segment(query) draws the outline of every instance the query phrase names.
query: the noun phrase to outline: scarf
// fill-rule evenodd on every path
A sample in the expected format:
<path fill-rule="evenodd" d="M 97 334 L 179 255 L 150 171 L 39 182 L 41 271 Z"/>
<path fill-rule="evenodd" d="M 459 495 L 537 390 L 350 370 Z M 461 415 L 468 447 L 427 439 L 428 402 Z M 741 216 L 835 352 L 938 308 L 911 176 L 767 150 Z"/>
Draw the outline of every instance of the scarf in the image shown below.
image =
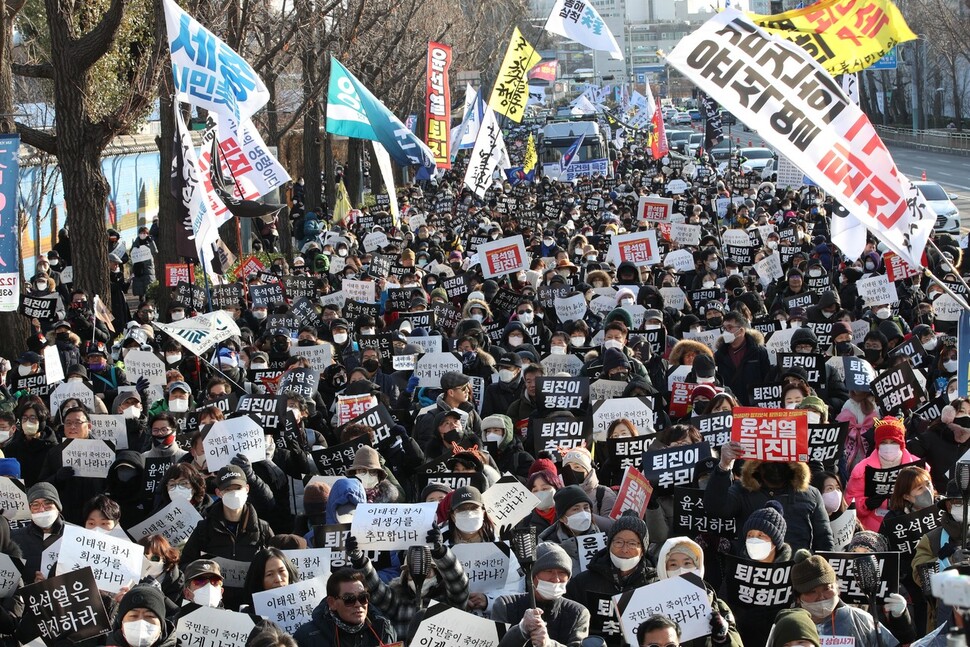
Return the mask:
<path fill-rule="evenodd" d="M 351 634 L 356 634 L 363 630 L 366 625 L 366 620 L 358 625 L 351 625 L 345 622 L 331 609 L 329 612 L 337 628 Z"/>

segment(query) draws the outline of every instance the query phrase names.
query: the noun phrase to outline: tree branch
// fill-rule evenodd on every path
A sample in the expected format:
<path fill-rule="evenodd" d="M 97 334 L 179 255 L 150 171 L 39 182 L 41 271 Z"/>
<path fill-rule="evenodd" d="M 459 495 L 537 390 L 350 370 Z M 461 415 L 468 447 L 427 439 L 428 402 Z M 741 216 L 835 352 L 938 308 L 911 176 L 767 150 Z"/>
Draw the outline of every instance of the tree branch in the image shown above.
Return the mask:
<path fill-rule="evenodd" d="M 50 63 L 30 64 L 12 63 L 11 68 L 13 73 L 21 77 L 51 79 L 54 79 L 54 68 Z"/>
<path fill-rule="evenodd" d="M 71 45 L 71 55 L 80 69 L 85 71 L 91 68 L 110 48 L 114 40 L 123 18 L 126 0 L 112 0 L 109 8 L 97 25 L 87 33 L 75 40 Z"/>
<path fill-rule="evenodd" d="M 57 155 L 57 137 L 47 132 L 36 129 L 19 122 L 15 122 L 18 134 L 19 134 L 23 143 L 42 151 L 52 155 Z"/>

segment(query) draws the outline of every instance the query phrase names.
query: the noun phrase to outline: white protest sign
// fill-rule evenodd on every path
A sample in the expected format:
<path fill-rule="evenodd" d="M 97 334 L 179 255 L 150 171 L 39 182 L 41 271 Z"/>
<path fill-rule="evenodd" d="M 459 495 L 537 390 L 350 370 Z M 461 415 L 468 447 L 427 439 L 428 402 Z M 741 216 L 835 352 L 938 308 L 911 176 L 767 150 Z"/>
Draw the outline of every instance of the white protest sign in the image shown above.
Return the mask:
<path fill-rule="evenodd" d="M 296 569 L 301 580 L 320 578 L 324 581 L 328 580 L 331 570 L 332 548 L 309 548 L 307 549 L 300 549 L 282 550 L 283 553 Z"/>
<path fill-rule="evenodd" d="M 202 519 L 201 515 L 191 503 L 177 498 L 141 523 L 128 529 L 131 536 L 138 540 L 150 535 L 158 534 L 166 538 L 172 546 L 179 546 L 185 542 Z"/>
<path fill-rule="evenodd" d="M 627 305 L 621 306 L 621 309 L 629 313 L 633 324 L 631 330 L 637 330 L 642 329 L 643 320 L 645 316 L 646 307 L 639 304 L 634 304 L 632 305 Z"/>
<path fill-rule="evenodd" d="M 150 247 L 146 245 L 140 245 L 132 249 L 130 255 L 130 259 L 133 264 L 149 261 L 153 259 L 152 253 Z"/>
<path fill-rule="evenodd" d="M 288 633 L 293 634 L 300 627 L 310 622 L 315 608 L 326 596 L 326 579 L 313 578 L 277 588 L 253 593 L 253 612 L 275 623 Z"/>
<path fill-rule="evenodd" d="M 617 307 L 615 297 L 605 296 L 597 296 L 590 301 L 589 306 L 591 311 L 597 314 L 603 314 L 608 313 Z"/>
<path fill-rule="evenodd" d="M 621 262 L 630 262 L 637 266 L 653 265 L 660 262 L 660 255 L 656 237 L 656 230 L 645 230 L 611 237 L 611 243 L 606 259 L 618 266 Z"/>
<path fill-rule="evenodd" d="M 570 353 L 554 355 L 553 354 L 545 356 L 541 361 L 543 367 L 546 375 L 554 375 L 564 373 L 574 377 L 579 376 L 584 364 L 582 360 L 577 356 Z"/>
<path fill-rule="evenodd" d="M 12 558 L 5 553 L 0 553 L 0 597 L 5 598 L 9 597 L 21 586 L 22 582 L 21 570 L 14 562 Z"/>
<path fill-rule="evenodd" d="M 690 339 L 704 344 L 713 350 L 715 350 L 717 340 L 721 334 L 719 329 L 712 329 L 714 330 L 691 331 L 685 331 L 682 335 L 684 339 Z"/>
<path fill-rule="evenodd" d="M 709 635 L 711 631 L 710 622 L 711 608 L 706 589 L 702 579 L 692 574 L 669 578 L 612 597 L 620 616 L 620 623 L 626 643 L 630 645 L 637 645 L 636 628 L 648 617 L 655 614 L 663 614 L 677 619 L 681 630 L 680 641 L 685 642 Z"/>
<path fill-rule="evenodd" d="M 577 544 L 579 567 L 579 571 L 581 572 L 586 570 L 589 562 L 598 551 L 606 547 L 606 537 L 605 533 L 599 532 L 583 535 L 576 538 Z"/>
<path fill-rule="evenodd" d="M 442 351 L 443 346 L 442 341 L 442 337 L 438 335 L 429 335 L 431 336 L 415 337 L 405 337 L 406 344 L 419 347 L 423 353 L 438 353 Z"/>
<path fill-rule="evenodd" d="M 341 290 L 325 295 L 321 296 L 318 301 L 321 306 L 334 305 L 340 308 L 344 307 L 346 301 L 346 297 L 342 289 Z M 331 272 L 336 273 L 333 267 L 333 261 L 331 267 Z"/>
<path fill-rule="evenodd" d="M 387 235 L 383 232 L 374 231 L 368 234 L 365 237 L 363 241 L 363 246 L 366 252 L 374 252 L 388 246 L 389 242 Z"/>
<path fill-rule="evenodd" d="M 242 454 L 254 463 L 265 459 L 265 432 L 256 420 L 248 416 L 238 418 L 216 421 L 203 437 L 203 447 L 206 457 L 206 462 L 208 469 L 214 472 L 229 464 L 232 459 L 238 454 Z"/>
<path fill-rule="evenodd" d="M 66 441 L 62 446 L 62 465 L 74 468 L 75 476 L 85 478 L 106 478 L 110 467 L 115 459 L 115 452 L 105 441 L 93 439 L 75 439 Z"/>
<path fill-rule="evenodd" d="M 683 179 L 675 179 L 669 181 L 666 186 L 666 191 L 673 195 L 683 194 L 690 186 Z"/>
<path fill-rule="evenodd" d="M 660 292 L 663 297 L 665 306 L 673 308 L 678 311 L 683 310 L 686 303 L 686 294 L 680 287 L 660 287 Z"/>
<path fill-rule="evenodd" d="M 674 223 L 671 224 L 670 235 L 671 240 L 681 245 L 696 246 L 700 244 L 701 234 L 701 225 Z"/>
<path fill-rule="evenodd" d="M 45 371 L 46 384 L 50 385 L 64 380 L 64 368 L 61 363 L 57 345 L 44 346 L 43 353 L 43 359 Z"/>
<path fill-rule="evenodd" d="M 0 478 L 0 507 L 3 511 L 3 516 L 8 520 L 26 520 L 31 518 L 24 482 L 20 479 L 8 478 Z"/>
<path fill-rule="evenodd" d="M 607 429 L 613 421 L 622 418 L 626 418 L 632 421 L 641 434 L 652 434 L 654 430 L 654 414 L 650 399 L 645 397 L 623 397 L 593 402 L 592 415 L 592 430 L 595 441 L 605 441 Z"/>
<path fill-rule="evenodd" d="M 112 442 L 117 450 L 128 449 L 127 436 L 127 432 L 124 415 L 120 414 L 89 414 L 89 418 L 91 426 L 90 433 L 90 438 Z"/>
<path fill-rule="evenodd" d="M 426 610 L 410 644 L 415 646 L 422 645 L 472 646 L 477 647 L 499 647 L 499 624 L 487 619 L 441 603 L 434 603 Z"/>
<path fill-rule="evenodd" d="M 635 219 L 639 221 L 662 222 L 666 222 L 669 218 L 672 212 L 673 206 L 673 200 L 669 198 L 665 198 L 654 195 L 649 196 L 640 196 Z"/>
<path fill-rule="evenodd" d="M 99 589 L 108 593 L 118 593 L 121 588 L 134 585 L 140 580 L 145 549 L 142 545 L 76 526 L 68 526 L 64 528 L 55 574 L 59 575 L 88 566 L 91 567 Z"/>
<path fill-rule="evenodd" d="M 505 587 L 509 577 L 511 561 L 511 552 L 509 546 L 503 542 L 486 542 L 482 543 L 472 543 L 456 544 L 451 548 L 457 560 L 461 563 L 468 578 L 469 593 L 477 593 L 498 590 Z"/>
<path fill-rule="evenodd" d="M 722 234 L 722 242 L 724 246 L 751 247 L 751 241 L 746 231 L 741 229 L 726 229 Z"/>
<path fill-rule="evenodd" d="M 863 279 L 856 282 L 857 291 L 864 300 L 866 306 L 883 305 L 891 305 L 899 302 L 898 296 L 895 284 L 889 281 L 888 277 L 884 275 L 874 275 Z"/>
<path fill-rule="evenodd" d="M 791 352 L 791 347 L 790 342 L 796 328 L 786 328 L 786 329 L 775 331 L 765 343 L 765 347 L 769 355 L 772 364 L 776 364 L 776 353 L 787 353 Z"/>
<path fill-rule="evenodd" d="M 60 280 L 62 284 L 69 284 L 73 283 L 73 266 L 66 266 L 60 273 Z"/>
<path fill-rule="evenodd" d="M 358 541 L 363 550 L 405 550 L 413 545 L 424 545 L 429 531 L 435 522 L 437 503 L 403 504 L 389 504 L 360 504 L 356 507 L 351 527 L 351 533 Z"/>
<path fill-rule="evenodd" d="M 600 379 L 590 383 L 589 397 L 590 401 L 620 397 L 628 385 L 627 383 L 617 380 Z"/>
<path fill-rule="evenodd" d="M 92 390 L 83 383 L 73 382 L 66 382 L 57 386 L 50 394 L 50 410 L 53 412 L 59 410 L 64 401 L 71 399 L 75 399 L 82 403 L 90 410 L 94 410 L 94 395 Z"/>
<path fill-rule="evenodd" d="M 570 297 L 562 298 L 558 297 L 554 298 L 554 305 L 557 316 L 560 322 L 566 322 L 583 319 L 587 311 L 587 303 L 583 294 L 576 294 Z"/>
<path fill-rule="evenodd" d="M 419 379 L 419 386 L 424 387 L 440 388 L 441 376 L 447 372 L 462 372 L 462 362 L 451 352 L 437 352 L 435 353 L 427 353 L 418 359 L 414 372 Z"/>
<path fill-rule="evenodd" d="M 853 537 L 855 530 L 857 515 L 855 508 L 850 508 L 841 513 L 837 518 L 830 520 L 830 524 L 833 536 L 833 551 L 838 552 L 844 550 L 846 545 Z"/>
<path fill-rule="evenodd" d="M 207 557 L 218 563 L 224 579 L 225 586 L 232 587 L 243 587 L 249 568 L 251 562 L 244 560 L 235 560 L 228 558 L 212 556 Z"/>
<path fill-rule="evenodd" d="M 479 245 L 477 251 L 481 264 L 484 279 L 499 277 L 527 269 L 530 258 L 526 250 L 522 235 L 517 235 L 489 242 Z"/>
<path fill-rule="evenodd" d="M 49 573 L 56 563 L 58 558 L 63 537 L 57 537 L 54 541 L 45 547 L 42 553 L 40 572 L 43 574 Z M 65 523 L 65 527 L 72 525 Z M 48 540 L 54 537 L 51 535 Z"/>
<path fill-rule="evenodd" d="M 864 319 L 859 319 L 851 322 L 850 326 L 852 331 L 852 343 L 858 346 L 862 346 L 865 337 L 870 330 L 870 325 L 868 321 Z M 937 317 L 939 320 L 940 309 L 939 298 L 934 303 Z"/>
<path fill-rule="evenodd" d="M 665 267 L 672 267 L 679 272 L 688 272 L 696 270 L 693 254 L 688 250 L 674 250 L 667 254 L 663 263 Z M 678 288 L 664 288 L 667 289 L 680 289 Z"/>
<path fill-rule="evenodd" d="M 510 528 L 522 520 L 528 517 L 539 503 L 539 499 L 523 484 L 511 475 L 506 474 L 497 482 L 481 493 L 486 512 L 499 532 L 504 528 Z"/>
<path fill-rule="evenodd" d="M 394 355 L 392 358 L 392 368 L 396 371 L 404 370 L 405 371 L 411 370 L 413 371 L 417 362 L 418 354 L 411 354 L 409 355 Z"/>
<path fill-rule="evenodd" d="M 249 614 L 206 606 L 200 606 L 194 610 L 179 616 L 174 633 L 178 645 L 191 645 L 195 647 L 242 647 L 247 644 L 250 635 L 255 628 L 255 622 Z"/>
<path fill-rule="evenodd" d="M 166 371 L 166 366 L 164 361 L 153 353 L 136 349 L 129 351 L 124 360 L 126 374 L 134 382 L 140 377 L 146 378 L 150 384 L 165 385 L 166 381 L 165 375 Z"/>
<path fill-rule="evenodd" d="M 755 263 L 754 267 L 759 276 L 766 282 L 778 279 L 784 276 L 784 272 L 782 266 L 779 254 L 773 254 L 766 255 L 762 260 Z"/>
<path fill-rule="evenodd" d="M 376 299 L 376 283 L 371 281 L 344 279 L 342 282 L 342 289 L 346 299 L 357 301 L 364 303 L 375 303 Z"/>
<path fill-rule="evenodd" d="M 333 347 L 328 341 L 310 346 L 301 346 L 291 347 L 291 355 L 307 359 L 313 369 L 322 374 L 325 369 L 333 364 Z"/>

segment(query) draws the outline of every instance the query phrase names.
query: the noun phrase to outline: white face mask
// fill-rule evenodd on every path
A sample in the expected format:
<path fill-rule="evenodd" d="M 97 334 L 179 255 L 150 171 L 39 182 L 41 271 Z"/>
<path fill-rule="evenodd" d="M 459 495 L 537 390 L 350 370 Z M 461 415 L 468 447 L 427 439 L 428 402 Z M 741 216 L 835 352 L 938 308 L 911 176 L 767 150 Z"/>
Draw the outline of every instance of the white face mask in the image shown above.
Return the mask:
<path fill-rule="evenodd" d="M 585 511 L 581 511 L 566 517 L 566 524 L 568 528 L 574 532 L 583 532 L 589 529 L 592 518 L 591 512 Z"/>
<path fill-rule="evenodd" d="M 231 510 L 237 511 L 243 509 L 248 499 L 248 492 L 243 489 L 228 491 L 222 496 L 222 502 L 225 507 Z"/>
<path fill-rule="evenodd" d="M 814 602 L 800 602 L 800 606 L 808 611 L 813 618 L 821 618 L 829 616 L 834 610 L 838 603 L 839 598 L 836 594 L 833 598 Z"/>
<path fill-rule="evenodd" d="M 578 348 L 582 348 L 585 344 L 585 337 L 570 337 L 570 343 L 573 347 Z"/>
<path fill-rule="evenodd" d="M 336 344 L 341 345 L 347 341 L 348 337 L 347 333 L 334 333 L 332 336 L 333 340 Z"/>
<path fill-rule="evenodd" d="M 131 647 L 149 647 L 154 644 L 161 634 L 161 627 L 146 620 L 122 622 L 122 632 L 126 642 Z"/>
<path fill-rule="evenodd" d="M 514 380 L 516 376 L 516 371 L 509 369 L 500 369 L 498 373 L 500 380 L 505 383 L 508 383 Z"/>
<path fill-rule="evenodd" d="M 707 263 L 708 268 L 713 271 L 717 269 L 718 267 L 718 263 L 715 259 L 715 261 L 711 261 Z"/>
<path fill-rule="evenodd" d="M 620 300 L 620 305 L 623 306 L 632 306 L 634 302 L 635 301 L 631 298 L 624 298 Z"/>
<path fill-rule="evenodd" d="M 831 514 L 838 510 L 841 505 L 843 495 L 840 490 L 833 490 L 828 492 L 823 493 L 822 496 L 826 511 Z"/>
<path fill-rule="evenodd" d="M 379 479 L 378 475 L 367 472 L 368 473 L 360 473 L 356 474 L 356 478 L 360 481 L 365 490 L 370 490 L 377 486 Z"/>
<path fill-rule="evenodd" d="M 39 422 L 28 422 L 24 421 L 21 425 L 25 435 L 32 437 L 37 435 L 39 431 Z"/>
<path fill-rule="evenodd" d="M 773 250 L 777 249 L 778 245 L 778 241 L 770 240 L 766 243 L 768 248 Z"/>
<path fill-rule="evenodd" d="M 22 364 L 18 366 L 18 372 L 20 376 L 29 376 L 32 372 L 32 366 L 28 364 Z"/>
<path fill-rule="evenodd" d="M 140 417 L 143 408 L 139 405 L 133 405 L 123 410 L 123 415 L 125 419 L 136 419 Z"/>
<path fill-rule="evenodd" d="M 164 572 L 165 564 L 163 561 L 152 561 L 148 560 L 144 573 L 147 576 L 152 577 L 157 579 Z"/>
<path fill-rule="evenodd" d="M 640 557 L 622 558 L 610 552 L 610 559 L 614 566 L 621 572 L 627 572 L 635 568 L 641 559 Z"/>
<path fill-rule="evenodd" d="M 175 413 L 185 413 L 188 409 L 188 399 L 170 399 L 168 402 L 168 408 L 170 412 Z"/>
<path fill-rule="evenodd" d="M 176 485 L 167 489 L 171 500 L 175 501 L 179 500 L 184 501 L 190 501 L 194 492 L 190 486 L 182 485 Z"/>
<path fill-rule="evenodd" d="M 773 547 L 772 542 L 757 538 L 748 538 L 745 542 L 746 551 L 751 559 L 758 561 L 762 560 L 768 557 Z"/>
<path fill-rule="evenodd" d="M 698 376 L 695 381 L 699 384 L 713 384 L 717 381 L 715 376 L 707 377 L 702 377 Z"/>
<path fill-rule="evenodd" d="M 702 284 L 702 288 L 705 289 L 711 289 L 715 287 L 715 281 L 704 281 Z"/>
<path fill-rule="evenodd" d="M 490 442 L 494 443 L 499 444 L 504 441 L 504 434 L 496 433 L 487 433 L 485 437 L 486 442 Z"/>
<path fill-rule="evenodd" d="M 682 567 L 674 569 L 667 571 L 667 578 L 677 577 L 683 574 L 688 573 L 696 573 L 697 569 L 693 567 Z"/>
<path fill-rule="evenodd" d="M 518 335 L 513 336 L 509 336 L 508 342 L 511 347 L 518 347 L 522 345 L 524 341 L 523 337 Z"/>
<path fill-rule="evenodd" d="M 550 355 L 565 355 L 567 351 L 566 347 L 562 346 L 550 346 Z"/>
<path fill-rule="evenodd" d="M 736 339 L 736 335 L 735 333 L 724 331 L 721 336 L 722 339 L 725 344 L 732 344 Z"/>
<path fill-rule="evenodd" d="M 809 424 L 819 424 L 821 421 L 821 417 L 819 413 L 812 411 L 807 411 L 807 417 Z"/>
<path fill-rule="evenodd" d="M 891 316 L 891 312 L 889 308 L 881 308 L 875 311 L 876 317 L 880 319 L 887 319 Z"/>
<path fill-rule="evenodd" d="M 539 504 L 537 505 L 537 509 L 542 510 L 547 510 L 553 507 L 555 490 L 549 489 L 547 490 L 543 490 L 533 493 L 539 500 Z"/>
<path fill-rule="evenodd" d="M 376 329 L 374 328 L 361 328 L 361 330 L 360 331 L 362 335 L 368 335 L 368 336 L 376 334 Z"/>
<path fill-rule="evenodd" d="M 471 319 L 480 323 L 484 320 L 484 316 L 481 314 L 472 314 L 470 317 Z"/>
<path fill-rule="evenodd" d="M 530 325 L 534 320 L 534 313 L 520 313 L 517 319 L 525 325 Z"/>
<path fill-rule="evenodd" d="M 931 352 L 936 349 L 938 342 L 938 338 L 934 337 L 928 341 L 923 343 L 923 347 L 927 352 Z"/>
<path fill-rule="evenodd" d="M 83 378 L 79 377 L 70 377 L 65 380 L 69 383 L 83 383 Z"/>
<path fill-rule="evenodd" d="M 174 321 L 179 321 L 184 319 L 184 312 L 182 311 L 176 311 L 171 313 L 171 320 Z"/>
<path fill-rule="evenodd" d="M 957 360 L 948 360 L 943 363 L 944 369 L 951 373 L 957 371 L 959 364 Z"/>
<path fill-rule="evenodd" d="M 462 511 L 455 514 L 455 525 L 458 530 L 464 533 L 469 534 L 477 532 L 483 527 L 484 515 L 483 511 Z"/>
<path fill-rule="evenodd" d="M 59 514 L 57 510 L 53 510 L 36 513 L 31 513 L 31 518 L 34 524 L 43 529 L 50 528 L 56 520 Z"/>
<path fill-rule="evenodd" d="M 266 318 L 267 316 L 267 311 L 265 310 L 254 310 L 252 314 L 257 320 L 262 320 Z"/>
<path fill-rule="evenodd" d="M 621 350 L 623 347 L 623 343 L 618 340 L 610 339 L 604 341 L 603 345 L 605 349 L 614 349 Z"/>
<path fill-rule="evenodd" d="M 221 603 L 223 594 L 223 587 L 218 587 L 213 584 L 209 583 L 195 590 L 193 594 L 193 601 L 201 606 L 216 607 Z"/>
<path fill-rule="evenodd" d="M 0 443 L 6 442 L 9 438 L 10 436 L 10 432 L 6 431 L 0 431 Z"/>
<path fill-rule="evenodd" d="M 264 370 L 268 369 L 268 364 L 262 362 L 259 362 L 255 363 L 251 363 L 249 367 L 253 370 Z"/>
<path fill-rule="evenodd" d="M 964 512 L 962 504 L 951 504 L 950 514 L 953 519 L 958 523 L 962 523 L 964 518 Z"/>
<path fill-rule="evenodd" d="M 165 358 L 167 363 L 172 364 L 176 364 L 182 360 L 182 354 L 166 354 Z"/>
<path fill-rule="evenodd" d="M 878 453 L 880 460 L 886 462 L 895 463 L 901 459 L 902 449 L 897 443 L 887 443 L 879 446 Z"/>
<path fill-rule="evenodd" d="M 535 590 L 543 599 L 550 600 L 558 599 L 564 596 L 566 591 L 566 583 L 554 583 L 543 580 L 538 580 L 536 585 Z"/>

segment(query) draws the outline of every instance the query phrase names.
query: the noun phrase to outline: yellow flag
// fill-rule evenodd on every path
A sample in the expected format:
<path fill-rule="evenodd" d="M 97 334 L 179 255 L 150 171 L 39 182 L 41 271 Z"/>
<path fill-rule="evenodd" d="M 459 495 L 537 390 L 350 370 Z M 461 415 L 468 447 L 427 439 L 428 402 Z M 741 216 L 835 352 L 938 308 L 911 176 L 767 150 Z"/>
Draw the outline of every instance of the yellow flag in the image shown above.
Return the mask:
<path fill-rule="evenodd" d="M 342 223 L 351 209 L 353 208 L 350 202 L 346 189 L 342 180 L 336 184 L 336 197 L 333 218 L 333 222 L 336 224 Z"/>
<path fill-rule="evenodd" d="M 527 174 L 535 168 L 537 164 L 537 153 L 535 143 L 534 136 L 530 133 L 527 143 L 523 161 L 523 172 Z"/>
<path fill-rule="evenodd" d="M 873 64 L 899 43 L 915 39 L 916 35 L 911 31 L 897 7 L 889 0 L 873 0 L 850 2 L 843 0 L 821 0 L 807 7 L 772 15 L 751 15 L 756 24 L 772 34 L 785 39 L 803 48 L 833 76 L 861 71 Z"/>
<path fill-rule="evenodd" d="M 528 99 L 528 87 L 527 72 L 540 61 L 541 57 L 522 35 L 517 27 L 514 31 L 489 100 L 489 105 L 496 113 L 504 115 L 516 123 L 521 122 Z"/>

